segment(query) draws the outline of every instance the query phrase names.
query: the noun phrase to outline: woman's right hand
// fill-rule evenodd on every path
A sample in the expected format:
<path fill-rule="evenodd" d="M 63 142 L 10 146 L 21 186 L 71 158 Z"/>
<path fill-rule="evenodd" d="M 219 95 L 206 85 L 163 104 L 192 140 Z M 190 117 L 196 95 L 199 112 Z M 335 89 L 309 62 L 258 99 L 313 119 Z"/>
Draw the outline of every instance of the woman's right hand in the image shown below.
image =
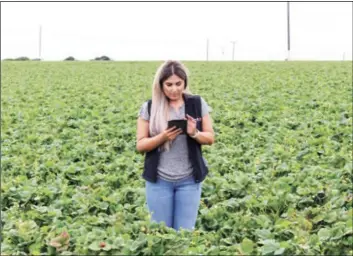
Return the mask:
<path fill-rule="evenodd" d="M 182 129 L 181 128 L 175 129 L 177 127 L 175 126 L 172 127 L 163 131 L 163 133 L 162 133 L 164 141 L 171 141 L 175 139 L 176 137 L 182 133 Z"/>

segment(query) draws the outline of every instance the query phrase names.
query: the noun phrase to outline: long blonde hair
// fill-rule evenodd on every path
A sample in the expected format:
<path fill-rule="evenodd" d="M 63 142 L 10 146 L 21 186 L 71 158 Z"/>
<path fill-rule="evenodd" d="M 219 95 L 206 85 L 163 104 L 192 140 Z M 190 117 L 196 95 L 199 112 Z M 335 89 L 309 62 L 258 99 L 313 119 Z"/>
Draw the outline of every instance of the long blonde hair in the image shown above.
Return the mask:
<path fill-rule="evenodd" d="M 149 126 L 149 130 L 151 137 L 156 135 L 164 131 L 167 127 L 168 122 L 169 118 L 169 102 L 166 96 L 163 91 L 163 82 L 173 75 L 177 75 L 179 77 L 184 80 L 185 86 L 183 92 L 184 94 L 193 95 L 189 89 L 188 80 L 188 70 L 180 61 L 170 60 L 165 62 L 157 69 L 152 86 L 152 103 L 150 117 Z M 171 144 L 168 140 L 167 142 L 161 145 L 160 149 L 163 149 L 169 151 Z"/>

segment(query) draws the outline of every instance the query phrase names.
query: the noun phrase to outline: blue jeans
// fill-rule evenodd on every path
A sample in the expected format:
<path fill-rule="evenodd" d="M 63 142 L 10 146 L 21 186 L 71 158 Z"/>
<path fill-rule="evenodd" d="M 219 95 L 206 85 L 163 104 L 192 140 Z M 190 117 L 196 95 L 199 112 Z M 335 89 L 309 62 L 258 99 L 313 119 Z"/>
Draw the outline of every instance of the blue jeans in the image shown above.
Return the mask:
<path fill-rule="evenodd" d="M 146 200 L 148 209 L 151 214 L 151 218 L 153 222 L 164 222 L 166 226 L 171 227 L 178 231 L 181 227 L 184 229 L 193 230 L 196 222 L 201 195 L 202 183 L 195 183 L 194 177 L 192 176 L 177 182 L 170 182 L 158 177 L 156 183 L 146 181 Z"/>

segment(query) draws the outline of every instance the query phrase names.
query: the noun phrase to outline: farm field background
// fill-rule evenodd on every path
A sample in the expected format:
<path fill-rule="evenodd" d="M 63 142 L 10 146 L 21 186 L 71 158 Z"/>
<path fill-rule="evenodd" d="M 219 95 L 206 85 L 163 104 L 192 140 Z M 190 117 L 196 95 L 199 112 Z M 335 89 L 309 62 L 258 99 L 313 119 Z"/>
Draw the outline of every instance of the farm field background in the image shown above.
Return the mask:
<path fill-rule="evenodd" d="M 170 255 L 175 254 L 250 255 L 289 255 L 298 254 L 353 255 L 352 206 L 353 193 L 352 154 L 352 62 L 184 62 L 190 71 L 190 87 L 192 92 L 201 95 L 212 109 L 211 115 L 216 136 L 216 144 L 202 147 L 211 172 L 204 181 L 198 218 L 194 232 L 184 231 L 179 234 L 162 224 L 150 223 L 145 201 L 145 183 L 141 176 L 144 156 L 135 151 L 136 122 L 138 112 L 143 102 L 151 97 L 151 86 L 155 72 L 161 62 L 1 62 L 1 220 L 2 228 L 1 255 L 78 254 Z"/>

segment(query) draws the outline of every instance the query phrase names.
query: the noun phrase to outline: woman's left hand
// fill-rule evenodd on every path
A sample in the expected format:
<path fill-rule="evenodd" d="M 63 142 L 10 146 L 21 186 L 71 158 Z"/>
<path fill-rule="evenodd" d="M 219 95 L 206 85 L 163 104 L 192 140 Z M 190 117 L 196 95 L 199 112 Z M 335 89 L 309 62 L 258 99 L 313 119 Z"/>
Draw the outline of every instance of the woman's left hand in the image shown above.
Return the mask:
<path fill-rule="evenodd" d="M 187 134 L 191 136 L 193 136 L 196 132 L 196 123 L 197 121 L 189 115 L 187 113 L 187 118 L 183 118 L 186 120 L 187 120 Z"/>

